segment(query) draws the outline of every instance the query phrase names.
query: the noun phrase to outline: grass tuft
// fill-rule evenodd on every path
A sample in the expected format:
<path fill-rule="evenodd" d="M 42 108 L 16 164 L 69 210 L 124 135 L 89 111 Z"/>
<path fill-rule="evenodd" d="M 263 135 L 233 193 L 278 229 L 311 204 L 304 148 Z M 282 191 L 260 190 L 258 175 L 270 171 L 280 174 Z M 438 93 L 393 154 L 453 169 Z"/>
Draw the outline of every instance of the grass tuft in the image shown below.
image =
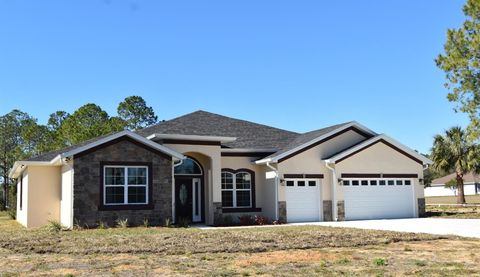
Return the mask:
<path fill-rule="evenodd" d="M 122 228 L 124 229 L 128 227 L 128 219 L 126 218 L 124 219 L 117 219 L 116 222 L 116 227 L 118 228 Z"/>
<path fill-rule="evenodd" d="M 373 262 L 375 264 L 373 265 L 380 266 L 386 266 L 387 264 L 387 260 L 384 258 L 375 258 Z"/>

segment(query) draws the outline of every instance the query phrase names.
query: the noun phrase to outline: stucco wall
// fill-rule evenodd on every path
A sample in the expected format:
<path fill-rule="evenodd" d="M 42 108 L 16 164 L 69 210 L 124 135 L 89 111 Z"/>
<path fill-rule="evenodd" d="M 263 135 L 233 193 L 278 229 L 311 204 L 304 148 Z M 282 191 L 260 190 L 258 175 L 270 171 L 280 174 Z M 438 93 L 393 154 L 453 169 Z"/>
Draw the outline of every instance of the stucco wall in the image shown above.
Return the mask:
<path fill-rule="evenodd" d="M 142 224 L 144 219 L 148 219 L 150 224 L 155 225 L 163 225 L 166 218 L 172 218 L 172 158 L 156 152 L 132 142 L 128 140 L 122 140 L 117 142 L 83 155 L 74 157 L 74 189 L 73 198 L 74 206 L 73 215 L 75 224 L 79 224 L 83 226 L 95 226 L 102 222 L 114 227 L 117 219 L 128 219 L 129 225 L 138 225 Z M 152 184 L 152 194 L 150 202 L 154 207 L 143 209 L 134 209 L 132 206 L 125 209 L 120 208 L 116 210 L 101 210 L 100 207 L 104 200 L 100 198 L 103 181 L 100 177 L 102 169 L 101 162 L 116 162 L 123 163 L 134 162 L 151 163 Z"/>
<path fill-rule="evenodd" d="M 423 179 L 423 166 L 415 161 L 392 148 L 381 142 L 375 144 L 368 148 L 336 164 L 336 169 L 339 179 L 342 173 L 384 173 L 413 174 L 417 174 L 418 178 L 412 179 L 415 190 L 415 194 L 417 198 L 424 198 L 424 186 L 420 183 L 418 179 Z M 343 191 L 341 186 L 339 186 L 338 193 L 338 199 L 343 199 Z"/>
<path fill-rule="evenodd" d="M 214 202 L 221 202 L 221 161 L 220 146 L 214 145 L 199 145 L 177 144 L 165 144 L 165 146 L 175 150 L 185 155 L 191 156 L 200 162 L 205 172 L 204 171 L 205 204 L 204 202 L 205 210 L 205 223 L 211 225 L 214 221 Z"/>
<path fill-rule="evenodd" d="M 56 166 L 30 166 L 23 172 L 23 201 L 22 210 L 19 210 L 19 202 L 17 202 L 17 221 L 29 228 L 41 227 L 49 223 L 49 221 L 60 221 L 60 185 L 61 181 L 60 174 L 60 167 Z M 16 199 L 19 200 L 19 194 Z"/>
<path fill-rule="evenodd" d="M 354 131 L 348 131 L 336 137 L 288 159 L 279 163 L 278 168 L 280 176 L 282 179 L 284 174 L 323 174 L 324 178 L 321 182 L 321 192 L 323 200 L 331 200 L 331 172 L 326 168 L 325 164 L 322 160 L 329 157 L 366 139 L 365 137 Z M 285 201 L 285 188 L 283 183 L 279 189 L 279 201 Z"/>
<path fill-rule="evenodd" d="M 62 225 L 69 228 L 73 228 L 73 181 L 74 176 L 73 161 L 71 161 L 61 167 L 61 172 L 62 176 L 61 185 L 61 191 L 60 212 L 60 221 Z"/>

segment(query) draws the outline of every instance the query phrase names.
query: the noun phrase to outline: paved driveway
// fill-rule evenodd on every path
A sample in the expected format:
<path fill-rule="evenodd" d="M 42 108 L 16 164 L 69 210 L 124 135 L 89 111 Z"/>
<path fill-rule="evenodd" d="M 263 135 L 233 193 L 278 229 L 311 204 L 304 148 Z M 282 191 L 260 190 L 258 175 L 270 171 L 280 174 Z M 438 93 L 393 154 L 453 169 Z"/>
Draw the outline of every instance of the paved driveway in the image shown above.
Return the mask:
<path fill-rule="evenodd" d="M 313 225 L 337 227 L 344 227 L 365 229 L 384 230 L 406 232 L 424 233 L 444 235 L 456 235 L 466 237 L 480 238 L 480 219 L 455 219 L 433 218 L 412 218 L 410 219 L 398 219 L 376 220 L 345 221 L 341 222 L 326 222 L 310 223 Z"/>

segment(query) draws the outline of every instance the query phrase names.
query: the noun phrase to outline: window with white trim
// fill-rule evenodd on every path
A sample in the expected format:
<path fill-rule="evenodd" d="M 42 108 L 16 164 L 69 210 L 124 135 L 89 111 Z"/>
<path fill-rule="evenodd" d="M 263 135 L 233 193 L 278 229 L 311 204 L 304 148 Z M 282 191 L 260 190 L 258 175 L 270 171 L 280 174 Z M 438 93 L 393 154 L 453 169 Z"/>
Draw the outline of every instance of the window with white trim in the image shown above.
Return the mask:
<path fill-rule="evenodd" d="M 374 179 L 353 179 L 349 178 L 347 179 L 343 179 L 342 182 L 343 186 L 360 186 L 358 185 L 367 186 L 397 186 L 401 186 L 403 185 L 408 186 L 412 184 L 412 180 L 410 179 L 384 179 L 380 178 Z"/>
<path fill-rule="evenodd" d="M 221 189 L 222 197 L 222 207 L 227 208 L 247 208 L 252 207 L 252 175 L 248 172 L 243 172 L 243 171 L 234 173 L 227 171 L 222 171 L 222 191 Z"/>
<path fill-rule="evenodd" d="M 104 166 L 104 205 L 123 205 L 148 204 L 148 166 Z"/>

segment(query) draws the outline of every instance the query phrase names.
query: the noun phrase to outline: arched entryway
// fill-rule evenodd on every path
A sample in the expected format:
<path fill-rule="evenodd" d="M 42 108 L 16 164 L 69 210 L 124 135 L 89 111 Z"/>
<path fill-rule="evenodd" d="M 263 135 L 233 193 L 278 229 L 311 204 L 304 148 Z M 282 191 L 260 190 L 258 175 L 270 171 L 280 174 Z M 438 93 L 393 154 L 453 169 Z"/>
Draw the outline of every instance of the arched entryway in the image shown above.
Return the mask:
<path fill-rule="evenodd" d="M 174 167 L 175 189 L 175 221 L 178 222 L 182 221 L 195 222 L 204 222 L 204 170 L 201 164 L 193 157 L 188 156 L 182 162 Z"/>

